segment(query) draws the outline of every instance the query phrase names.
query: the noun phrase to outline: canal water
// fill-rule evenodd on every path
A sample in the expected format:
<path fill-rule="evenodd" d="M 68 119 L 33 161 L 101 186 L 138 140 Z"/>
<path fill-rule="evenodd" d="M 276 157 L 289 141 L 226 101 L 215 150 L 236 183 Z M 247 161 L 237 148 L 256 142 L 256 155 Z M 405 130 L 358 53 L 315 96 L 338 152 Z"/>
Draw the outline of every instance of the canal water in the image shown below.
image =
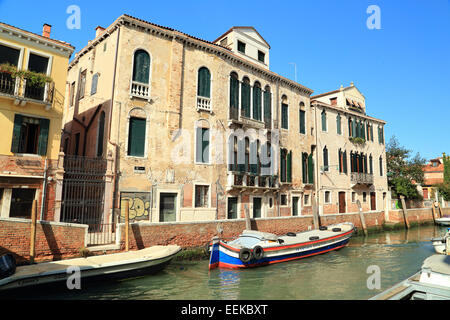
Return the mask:
<path fill-rule="evenodd" d="M 355 300 L 365 300 L 401 281 L 419 271 L 424 259 L 434 254 L 430 239 L 444 234 L 446 228 L 431 226 L 422 226 L 407 230 L 401 230 L 372 234 L 367 237 L 360 236 L 352 238 L 348 246 L 338 251 L 294 261 L 259 268 L 244 270 L 223 270 L 218 269 L 208 272 L 208 261 L 198 261 L 194 262 L 178 261 L 173 262 L 164 270 L 154 275 L 85 287 L 80 290 L 62 292 L 30 292 L 21 296 L 20 299 L 65 299 L 112 300 L 116 299 L 127 300 L 288 300 L 309 300 L 313 299 L 324 300 L 334 299 Z M 381 289 L 369 289 L 367 283 L 373 271 L 368 273 L 372 268 L 380 269 Z"/>

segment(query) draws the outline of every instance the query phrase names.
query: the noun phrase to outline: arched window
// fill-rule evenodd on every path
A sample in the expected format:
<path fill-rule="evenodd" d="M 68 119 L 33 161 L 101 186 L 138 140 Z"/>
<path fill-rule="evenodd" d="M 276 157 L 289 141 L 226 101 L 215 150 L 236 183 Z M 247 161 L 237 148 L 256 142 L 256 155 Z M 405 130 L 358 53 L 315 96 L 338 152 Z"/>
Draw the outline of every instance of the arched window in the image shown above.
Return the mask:
<path fill-rule="evenodd" d="M 150 57 L 148 53 L 144 50 L 140 49 L 135 52 L 134 56 L 133 73 L 133 82 L 138 82 L 144 84 L 149 84 L 150 66 Z"/>
<path fill-rule="evenodd" d="M 323 150 L 323 161 L 324 171 L 327 172 L 329 171 L 329 167 L 328 150 L 326 146 L 325 146 Z"/>
<path fill-rule="evenodd" d="M 341 117 L 339 113 L 338 114 L 336 120 L 337 130 L 337 134 L 340 135 L 342 134 L 341 121 Z"/>
<path fill-rule="evenodd" d="M 238 75 L 234 72 L 232 72 L 230 76 L 230 119 L 233 119 L 238 120 L 239 110 L 238 112 L 239 104 L 239 84 Z"/>
<path fill-rule="evenodd" d="M 150 75 L 150 55 L 144 50 L 140 49 L 135 52 L 134 56 L 133 65 L 133 71 L 131 89 L 131 95 L 136 97 L 143 98 L 148 98 L 150 94 L 150 87 L 149 83 Z"/>
<path fill-rule="evenodd" d="M 258 120 L 262 120 L 261 115 L 262 117 L 262 110 L 261 112 L 262 107 L 261 86 L 259 82 L 255 82 L 254 86 L 253 87 L 253 119 Z"/>
<path fill-rule="evenodd" d="M 289 127 L 289 109 L 287 96 L 283 95 L 282 97 L 281 114 L 281 128 L 286 129 L 290 128 Z"/>
<path fill-rule="evenodd" d="M 205 67 L 201 67 L 198 72 L 198 91 L 197 95 L 200 97 L 209 98 L 211 97 L 211 75 L 209 70 Z"/>
<path fill-rule="evenodd" d="M 271 107 L 272 109 L 271 102 L 272 97 L 271 92 L 271 88 L 268 86 L 266 86 L 264 92 L 264 122 L 267 124 L 265 125 L 270 127 L 271 123 L 271 116 L 272 112 Z"/>
<path fill-rule="evenodd" d="M 322 130 L 323 132 L 327 132 L 327 117 L 326 112 L 324 109 L 321 114 L 322 124 Z"/>
<path fill-rule="evenodd" d="M 250 117 L 250 98 L 251 100 L 250 93 L 250 82 L 249 78 L 245 77 L 243 80 L 241 90 L 241 114 L 245 117 Z"/>

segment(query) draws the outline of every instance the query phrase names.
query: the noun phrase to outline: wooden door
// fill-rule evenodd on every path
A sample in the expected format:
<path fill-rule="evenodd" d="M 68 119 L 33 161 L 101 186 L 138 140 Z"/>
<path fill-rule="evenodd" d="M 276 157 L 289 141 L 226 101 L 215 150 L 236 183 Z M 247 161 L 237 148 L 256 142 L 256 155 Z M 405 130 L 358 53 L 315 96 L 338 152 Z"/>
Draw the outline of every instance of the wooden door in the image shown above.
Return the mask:
<path fill-rule="evenodd" d="M 376 210 L 376 194 L 375 192 L 371 192 L 370 197 L 371 195 L 371 210 L 374 211 Z"/>
<path fill-rule="evenodd" d="M 344 192 L 339 192 L 339 213 L 346 213 L 346 193 Z"/>

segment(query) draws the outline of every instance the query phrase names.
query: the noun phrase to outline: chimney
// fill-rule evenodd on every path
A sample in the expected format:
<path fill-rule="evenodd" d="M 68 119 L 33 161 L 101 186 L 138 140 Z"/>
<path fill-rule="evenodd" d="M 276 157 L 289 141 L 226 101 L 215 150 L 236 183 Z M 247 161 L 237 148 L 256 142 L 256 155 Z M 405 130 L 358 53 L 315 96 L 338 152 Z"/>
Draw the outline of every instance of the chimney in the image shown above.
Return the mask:
<path fill-rule="evenodd" d="M 46 23 L 43 26 L 43 30 L 42 35 L 43 37 L 50 38 L 50 35 L 52 26 Z"/>
<path fill-rule="evenodd" d="M 100 26 L 99 26 L 95 29 L 96 31 L 96 37 L 97 37 L 106 29 Z"/>

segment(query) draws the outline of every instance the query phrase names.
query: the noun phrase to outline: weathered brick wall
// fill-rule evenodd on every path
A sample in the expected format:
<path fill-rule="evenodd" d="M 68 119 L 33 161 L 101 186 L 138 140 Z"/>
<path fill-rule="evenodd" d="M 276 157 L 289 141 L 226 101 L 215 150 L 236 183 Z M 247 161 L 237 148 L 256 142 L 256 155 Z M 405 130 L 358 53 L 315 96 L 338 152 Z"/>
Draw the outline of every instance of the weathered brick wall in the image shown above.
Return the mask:
<path fill-rule="evenodd" d="M 184 248 L 197 247 L 204 245 L 218 234 L 217 229 L 219 224 L 223 231 L 222 237 L 227 238 L 237 237 L 246 227 L 246 222 L 242 219 L 237 220 L 229 220 L 217 222 L 175 223 L 154 224 L 148 223 L 140 223 L 132 224 L 130 230 L 130 246 L 131 250 L 140 249 L 156 245 L 162 245 L 177 244 Z M 281 235 L 291 232 L 300 232 L 312 229 L 314 225 L 312 216 L 303 216 L 299 217 L 284 217 L 252 220 L 252 229 Z M 362 228 L 360 220 L 359 214 L 339 214 L 337 215 L 328 215 L 320 217 L 322 225 L 329 225 L 342 222 L 352 222 L 357 228 Z M 384 222 L 384 212 L 372 212 L 364 214 L 367 227 L 380 227 Z M 125 228 L 123 224 L 120 227 L 120 237 L 123 248 L 125 241 Z"/>
<path fill-rule="evenodd" d="M 85 236 L 87 226 L 48 222 L 38 222 L 36 229 L 36 254 L 35 261 L 58 260 L 78 256 L 81 248 L 85 246 Z M 18 263 L 29 262 L 30 252 L 31 225 L 30 220 L 14 219 L 0 219 L 0 255 L 7 253 L 13 253 Z"/>
<path fill-rule="evenodd" d="M 416 208 L 412 209 L 407 209 L 408 222 L 420 222 L 431 221 L 433 220 L 432 213 L 432 208 Z M 390 210 L 389 213 L 389 222 L 400 223 L 404 223 L 403 210 Z M 442 208 L 442 213 L 445 215 L 450 215 L 450 208 Z M 438 217 L 439 213 L 439 209 L 435 209 L 435 217 Z"/>

